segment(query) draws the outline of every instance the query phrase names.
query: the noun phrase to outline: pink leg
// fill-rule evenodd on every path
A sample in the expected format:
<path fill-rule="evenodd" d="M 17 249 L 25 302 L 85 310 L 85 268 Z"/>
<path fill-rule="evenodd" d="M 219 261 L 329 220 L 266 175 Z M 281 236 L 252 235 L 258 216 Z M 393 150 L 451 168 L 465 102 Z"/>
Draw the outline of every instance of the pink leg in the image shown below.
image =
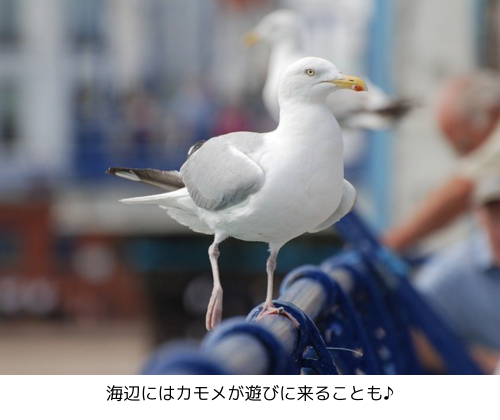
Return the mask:
<path fill-rule="evenodd" d="M 278 252 L 282 245 L 277 246 L 270 245 L 270 255 L 267 261 L 266 270 L 267 268 L 267 290 L 266 299 L 263 306 L 261 311 L 255 320 L 258 320 L 265 315 L 270 315 L 274 314 L 281 315 L 285 316 L 291 320 L 298 329 L 299 325 L 295 318 L 288 313 L 282 308 L 275 308 L 273 301 L 273 287 L 274 273 L 276 266 Z"/>
<path fill-rule="evenodd" d="M 268 258 L 266 266 L 267 276 L 267 290 L 266 299 L 263 308 L 263 312 L 270 308 L 274 308 L 273 299 L 273 287 L 274 273 L 276 265 L 278 250 L 274 251 L 272 249 Z"/>
<path fill-rule="evenodd" d="M 223 241 L 226 237 L 220 237 L 216 235 L 215 239 L 209 250 L 209 256 L 212 269 L 214 284 L 206 315 L 206 327 L 209 331 L 215 328 L 220 322 L 222 317 L 223 297 L 223 289 L 222 289 L 219 275 L 218 262 L 218 258 L 220 254 L 218 247 L 219 243 Z"/>

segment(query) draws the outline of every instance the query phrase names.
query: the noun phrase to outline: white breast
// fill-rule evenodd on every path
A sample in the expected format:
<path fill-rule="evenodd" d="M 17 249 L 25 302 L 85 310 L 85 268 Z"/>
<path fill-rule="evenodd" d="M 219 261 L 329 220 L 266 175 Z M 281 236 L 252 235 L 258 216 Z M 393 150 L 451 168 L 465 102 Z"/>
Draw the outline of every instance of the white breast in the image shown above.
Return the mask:
<path fill-rule="evenodd" d="M 266 171 L 266 178 L 262 189 L 237 206 L 219 211 L 214 215 L 202 210 L 199 216 L 214 229 L 242 240 L 270 242 L 285 242 L 314 228 L 324 221 L 333 213 L 340 203 L 344 178 L 342 142 L 339 126 L 329 113 L 329 117 L 317 125 L 315 130 L 309 131 L 314 133 L 314 138 L 306 138 L 300 131 L 307 128 L 300 125 L 287 136 L 278 131 L 266 134 L 266 149 L 257 163 Z"/>

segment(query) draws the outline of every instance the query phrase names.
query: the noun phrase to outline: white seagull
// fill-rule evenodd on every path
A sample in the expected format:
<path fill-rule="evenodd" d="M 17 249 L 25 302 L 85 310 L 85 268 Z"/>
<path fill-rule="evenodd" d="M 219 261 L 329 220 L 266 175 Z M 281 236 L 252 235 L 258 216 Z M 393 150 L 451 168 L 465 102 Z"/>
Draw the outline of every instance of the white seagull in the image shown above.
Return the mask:
<path fill-rule="evenodd" d="M 275 130 L 267 133 L 235 132 L 216 137 L 193 146 L 179 172 L 149 169 L 109 168 L 108 173 L 132 180 L 159 186 L 169 192 L 156 195 L 120 200 L 126 203 L 157 204 L 178 222 L 199 233 L 215 235 L 209 251 L 214 283 L 206 317 L 206 328 L 211 331 L 220 321 L 222 316 L 222 291 L 217 262 L 219 254 L 218 246 L 225 238 L 232 237 L 242 240 L 268 243 L 270 254 L 267 261 L 267 296 L 260 315 L 267 313 L 283 313 L 273 303 L 273 277 L 278 252 L 285 243 L 307 232 L 315 232 L 328 228 L 351 210 L 356 200 L 356 192 L 353 186 L 344 179 L 343 142 L 340 126 L 325 104 L 329 94 L 340 89 L 366 90 L 366 85 L 361 79 L 343 74 L 329 61 L 315 57 L 306 57 L 292 64 L 284 71 L 279 84 L 278 95 L 281 109 L 279 125 Z"/>
<path fill-rule="evenodd" d="M 277 122 L 279 117 L 279 107 L 277 97 L 278 86 L 280 75 L 287 66 L 299 59 L 309 55 L 308 32 L 304 18 L 297 11 L 288 9 L 279 9 L 270 13 L 260 20 L 257 26 L 245 34 L 245 42 L 249 47 L 259 42 L 267 43 L 270 47 L 270 52 L 266 79 L 262 93 L 263 102 L 270 116 Z M 369 92 L 357 96 L 354 92 L 345 91 L 338 95 L 332 96 L 328 101 L 329 108 L 343 127 L 353 129 L 364 129 L 377 130 L 390 128 L 414 106 L 414 102 L 406 99 L 388 97 L 381 88 L 371 82 L 364 76 Z"/>

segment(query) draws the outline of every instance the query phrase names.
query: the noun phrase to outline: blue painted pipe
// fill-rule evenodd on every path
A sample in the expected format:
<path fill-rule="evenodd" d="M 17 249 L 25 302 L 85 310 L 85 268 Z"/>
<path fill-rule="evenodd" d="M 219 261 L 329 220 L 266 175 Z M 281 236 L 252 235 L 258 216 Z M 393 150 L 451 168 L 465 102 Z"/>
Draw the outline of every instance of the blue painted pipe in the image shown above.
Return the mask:
<path fill-rule="evenodd" d="M 307 267 L 300 275 L 294 274 L 284 281 L 280 300 L 274 302 L 277 307 L 282 307 L 300 323 L 299 329 L 285 316 L 276 314 L 263 316 L 259 320 L 255 320 L 261 310 L 261 306 L 254 309 L 246 319 L 233 318 L 225 321 L 213 331 L 208 334 L 202 342 L 198 353 L 188 352 L 184 355 L 177 353 L 168 357 L 161 357 L 166 350 L 160 348 L 143 369 L 142 374 L 203 374 L 216 372 L 234 374 L 296 374 L 305 371 L 324 374 L 337 374 L 336 368 L 320 334 L 312 320 L 329 310 L 336 297 L 334 282 L 324 273 L 314 267 Z M 303 355 L 309 348 L 314 349 L 315 355 L 309 357 Z"/>
<path fill-rule="evenodd" d="M 208 334 L 202 345 L 203 353 L 216 362 L 225 366 L 233 374 L 283 374 L 300 373 L 301 367 L 301 353 L 310 337 L 303 337 L 312 335 L 307 330 L 311 328 L 309 324 L 323 312 L 327 310 L 333 299 L 333 285 L 326 275 L 317 270 L 308 272 L 311 277 L 302 276 L 285 279 L 279 301 L 274 301 L 277 307 L 284 306 L 286 311 L 301 323 L 301 328 L 297 329 L 293 322 L 285 316 L 275 314 L 256 319 L 262 307 L 255 308 L 249 315 L 246 321 L 240 320 L 230 320 L 223 323 L 219 328 Z M 334 374 L 333 360 L 325 353 L 324 357 L 330 359 L 330 371 Z M 316 347 L 325 347 L 321 340 Z M 322 362 L 328 366 L 328 361 Z M 320 335 L 318 331 L 316 338 Z"/>
<path fill-rule="evenodd" d="M 198 353 L 188 352 L 168 357 L 162 356 L 162 350 L 152 358 L 142 373 L 151 374 L 209 374 L 215 372 L 234 374 L 251 374 L 255 375 L 274 374 L 353 374 L 357 373 L 378 374 L 383 373 L 375 352 L 363 328 L 361 321 L 348 297 L 334 279 L 315 266 L 303 266 L 293 271 L 284 279 L 280 292 L 280 299 L 274 302 L 277 308 L 282 307 L 296 322 L 281 314 L 265 315 L 258 319 L 262 306 L 255 308 L 246 319 L 234 318 L 225 321 L 213 331 L 208 334 L 202 342 Z M 315 321 L 321 325 L 321 334 L 316 326 Z"/>

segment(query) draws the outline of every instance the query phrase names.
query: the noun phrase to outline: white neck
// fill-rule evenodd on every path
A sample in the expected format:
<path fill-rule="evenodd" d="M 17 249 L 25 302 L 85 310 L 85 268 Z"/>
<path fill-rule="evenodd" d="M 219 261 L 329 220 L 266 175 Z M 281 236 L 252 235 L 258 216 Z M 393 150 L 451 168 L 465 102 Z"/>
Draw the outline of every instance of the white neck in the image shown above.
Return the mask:
<path fill-rule="evenodd" d="M 281 132 L 285 131 L 290 135 L 287 137 L 301 137 L 305 134 L 309 137 L 306 141 L 314 143 L 324 138 L 328 141 L 333 142 L 337 139 L 341 139 L 341 131 L 338 123 L 324 102 L 312 103 L 302 103 L 298 101 L 289 101 L 285 100 L 281 105 L 279 123 L 276 132 Z"/>

